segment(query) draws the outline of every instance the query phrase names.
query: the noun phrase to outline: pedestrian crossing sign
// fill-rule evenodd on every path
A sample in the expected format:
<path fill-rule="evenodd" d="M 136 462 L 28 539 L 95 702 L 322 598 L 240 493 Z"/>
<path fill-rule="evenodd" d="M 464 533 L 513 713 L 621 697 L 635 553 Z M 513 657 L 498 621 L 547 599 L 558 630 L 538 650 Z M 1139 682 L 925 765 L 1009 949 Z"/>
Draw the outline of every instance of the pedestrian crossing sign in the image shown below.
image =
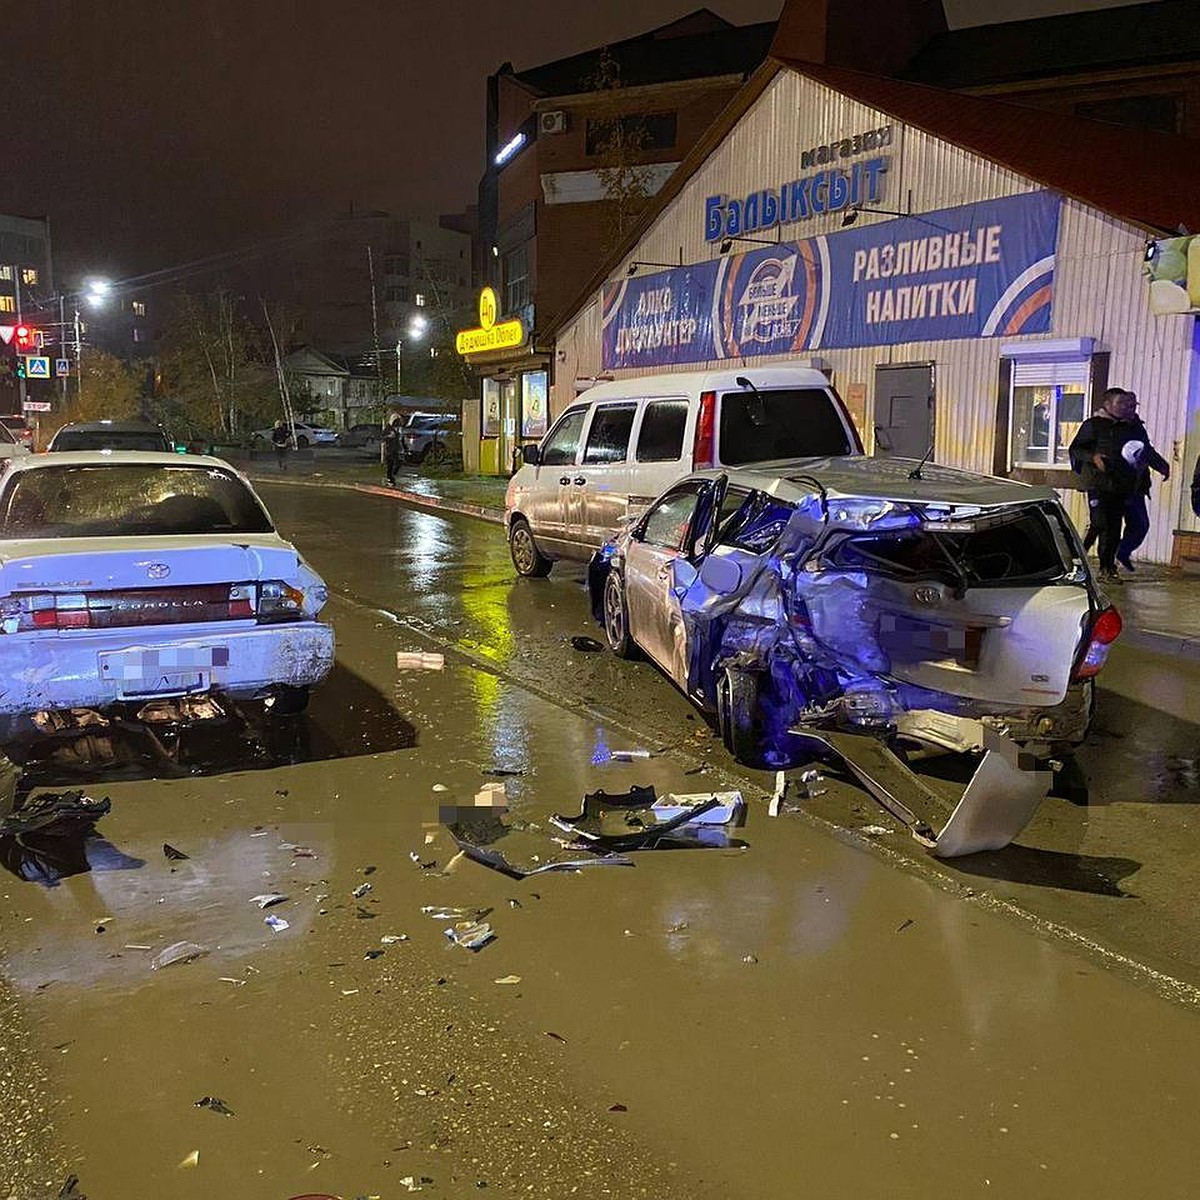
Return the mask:
<path fill-rule="evenodd" d="M 26 356 L 27 377 L 50 379 L 50 361 L 48 356 Z"/>
<path fill-rule="evenodd" d="M 64 377 L 70 375 L 70 360 L 66 358 L 57 358 L 55 361 L 55 377 Z"/>

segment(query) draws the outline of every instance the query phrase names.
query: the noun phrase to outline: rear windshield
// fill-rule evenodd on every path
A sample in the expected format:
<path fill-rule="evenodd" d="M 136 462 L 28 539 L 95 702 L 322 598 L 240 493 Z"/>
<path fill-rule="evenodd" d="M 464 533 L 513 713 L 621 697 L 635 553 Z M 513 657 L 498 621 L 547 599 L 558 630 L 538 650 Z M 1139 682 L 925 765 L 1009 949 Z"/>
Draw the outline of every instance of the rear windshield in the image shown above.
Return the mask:
<path fill-rule="evenodd" d="M 721 462 L 731 466 L 777 459 L 845 455 L 855 452 L 836 405 L 828 392 L 819 388 L 725 392 L 721 400 L 719 453 Z"/>
<path fill-rule="evenodd" d="M 0 532 L 8 538 L 75 537 L 221 533 L 240 534 L 273 532 L 270 519 L 250 490 L 231 473 L 211 467 L 113 464 L 53 466 L 13 473 L 0 501 Z"/>
<path fill-rule="evenodd" d="M 120 430 L 64 430 L 55 435 L 50 448 L 54 451 L 77 451 L 111 449 L 158 452 L 169 451 L 171 448 L 164 435 L 154 431 Z"/>
<path fill-rule="evenodd" d="M 1014 586 L 1047 582 L 1062 577 L 1071 567 L 1065 544 L 1046 513 L 1036 507 L 993 519 L 972 531 L 956 532 L 921 531 L 854 537 L 841 541 L 826 557 L 827 564 L 847 569 L 873 571 L 906 579 L 944 579 L 958 586 Z"/>

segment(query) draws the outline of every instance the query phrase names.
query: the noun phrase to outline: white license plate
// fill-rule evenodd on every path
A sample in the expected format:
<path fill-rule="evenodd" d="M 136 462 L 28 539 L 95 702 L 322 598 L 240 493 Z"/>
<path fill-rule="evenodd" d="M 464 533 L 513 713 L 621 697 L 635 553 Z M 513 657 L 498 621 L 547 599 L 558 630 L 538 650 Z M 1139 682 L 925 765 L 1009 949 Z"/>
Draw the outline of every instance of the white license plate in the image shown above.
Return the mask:
<path fill-rule="evenodd" d="M 138 648 L 99 654 L 100 678 L 126 684 L 149 683 L 156 686 L 167 677 L 194 676 L 215 667 L 227 667 L 229 660 L 228 647 L 186 646 L 176 646 L 153 649 Z M 162 682 L 161 687 L 173 686 Z M 137 686 L 130 690 L 144 690 Z"/>

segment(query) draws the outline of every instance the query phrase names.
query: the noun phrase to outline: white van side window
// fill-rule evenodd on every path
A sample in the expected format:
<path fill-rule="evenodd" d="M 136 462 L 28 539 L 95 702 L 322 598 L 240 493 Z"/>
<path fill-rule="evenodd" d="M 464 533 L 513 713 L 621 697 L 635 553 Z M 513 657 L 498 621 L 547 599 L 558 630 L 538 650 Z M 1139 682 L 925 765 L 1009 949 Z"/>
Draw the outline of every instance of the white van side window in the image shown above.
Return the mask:
<path fill-rule="evenodd" d="M 587 411 L 585 406 L 565 412 L 543 442 L 539 463 L 543 465 L 568 465 L 574 462 Z"/>
<path fill-rule="evenodd" d="M 636 460 L 640 462 L 676 462 L 682 457 L 685 429 L 688 413 L 688 402 L 683 398 L 677 399 L 649 401 L 644 411 L 638 439 Z"/>
<path fill-rule="evenodd" d="M 598 464 L 622 462 L 626 459 L 632 427 L 637 410 L 637 402 L 623 404 L 617 404 L 600 406 L 595 409 L 582 462 L 586 464 Z"/>

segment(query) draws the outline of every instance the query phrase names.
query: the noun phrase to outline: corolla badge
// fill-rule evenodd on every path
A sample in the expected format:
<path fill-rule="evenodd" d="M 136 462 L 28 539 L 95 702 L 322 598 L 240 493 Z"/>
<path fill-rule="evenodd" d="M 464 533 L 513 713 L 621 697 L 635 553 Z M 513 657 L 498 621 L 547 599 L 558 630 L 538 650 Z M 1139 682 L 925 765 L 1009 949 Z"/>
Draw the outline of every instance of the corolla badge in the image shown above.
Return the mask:
<path fill-rule="evenodd" d="M 935 606 L 939 604 L 941 600 L 941 594 L 938 588 L 930 586 L 921 586 L 914 589 L 913 596 L 914 600 L 923 605 L 930 606 Z"/>
<path fill-rule="evenodd" d="M 164 579 L 170 575 L 170 568 L 166 563 L 154 562 L 147 565 L 147 573 L 150 578 L 158 580 Z"/>

